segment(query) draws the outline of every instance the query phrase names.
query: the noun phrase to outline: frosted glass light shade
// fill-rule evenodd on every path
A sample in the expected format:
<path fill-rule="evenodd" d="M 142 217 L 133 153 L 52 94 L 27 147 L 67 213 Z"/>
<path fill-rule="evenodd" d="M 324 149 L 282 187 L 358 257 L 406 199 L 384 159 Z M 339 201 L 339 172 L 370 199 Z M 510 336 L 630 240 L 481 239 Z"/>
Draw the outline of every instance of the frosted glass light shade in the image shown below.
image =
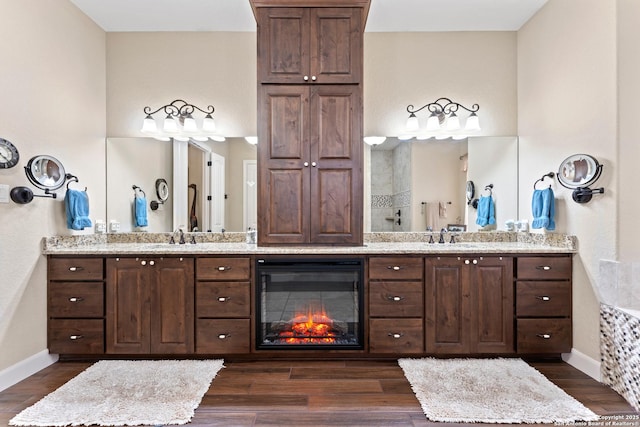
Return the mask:
<path fill-rule="evenodd" d="M 458 116 L 454 113 L 452 112 L 447 120 L 446 124 L 446 128 L 448 131 L 452 131 L 459 130 L 460 128 L 460 122 Z"/>
<path fill-rule="evenodd" d="M 151 115 L 147 115 L 143 121 L 143 125 L 141 131 L 147 133 L 152 133 L 157 131 L 157 127 L 155 121 Z"/>
<path fill-rule="evenodd" d="M 479 123 L 479 118 L 474 111 L 468 118 L 467 118 L 465 126 L 465 130 L 470 131 L 478 131 L 481 129 Z"/>
<path fill-rule="evenodd" d="M 440 123 L 438 115 L 436 113 L 432 113 L 428 118 L 426 127 L 427 131 L 435 131 L 440 129 Z"/>
<path fill-rule="evenodd" d="M 167 115 L 167 116 L 164 121 L 163 128 L 164 132 L 176 132 L 178 131 L 178 127 L 176 122 L 171 115 Z"/>
<path fill-rule="evenodd" d="M 204 132 L 213 132 L 217 129 L 216 128 L 215 122 L 211 115 L 212 114 L 207 114 L 204 119 L 203 122 L 202 128 Z"/>
<path fill-rule="evenodd" d="M 406 123 L 406 131 L 409 132 L 414 132 L 419 130 L 419 121 L 415 114 L 411 113 Z"/>
<path fill-rule="evenodd" d="M 383 143 L 387 140 L 385 136 L 368 136 L 363 138 L 363 141 L 367 144 L 371 146 L 375 146 Z"/>
<path fill-rule="evenodd" d="M 184 118 L 183 130 L 187 132 L 197 132 L 197 125 L 196 121 L 191 114 L 189 114 Z"/>

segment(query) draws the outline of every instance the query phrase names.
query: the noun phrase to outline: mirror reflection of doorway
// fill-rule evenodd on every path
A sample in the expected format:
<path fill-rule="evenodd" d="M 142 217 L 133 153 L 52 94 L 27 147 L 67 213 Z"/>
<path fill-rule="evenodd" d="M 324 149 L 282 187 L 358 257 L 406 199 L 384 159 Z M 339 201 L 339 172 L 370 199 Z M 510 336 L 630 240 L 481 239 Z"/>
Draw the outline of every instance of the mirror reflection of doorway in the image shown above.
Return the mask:
<path fill-rule="evenodd" d="M 210 148 L 204 145 L 190 143 L 188 151 L 188 187 L 195 184 L 196 188 L 195 210 L 193 203 L 193 187 L 189 188 L 188 196 L 184 206 L 181 210 L 187 213 L 186 218 L 187 229 L 191 231 L 191 217 L 193 211 L 198 221 L 198 231 L 213 232 L 220 232 L 225 226 L 225 160 L 224 156 L 212 152 Z"/>

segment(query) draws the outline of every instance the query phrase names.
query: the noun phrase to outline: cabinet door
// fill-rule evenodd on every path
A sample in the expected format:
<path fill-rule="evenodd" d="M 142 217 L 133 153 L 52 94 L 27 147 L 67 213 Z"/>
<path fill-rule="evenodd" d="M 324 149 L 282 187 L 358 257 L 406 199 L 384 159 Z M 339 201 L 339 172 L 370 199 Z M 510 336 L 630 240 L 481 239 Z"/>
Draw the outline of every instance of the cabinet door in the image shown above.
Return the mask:
<path fill-rule="evenodd" d="M 459 258 L 445 258 L 434 257 L 426 259 L 426 351 L 430 353 L 461 354 L 470 353 L 470 301 L 469 272 Z"/>
<path fill-rule="evenodd" d="M 514 308 L 513 259 L 506 257 L 472 257 L 477 264 L 472 263 L 468 266 L 472 283 L 471 288 L 472 304 L 471 323 L 472 327 L 471 336 L 471 347 L 475 353 L 514 353 Z"/>
<path fill-rule="evenodd" d="M 147 262 L 142 266 L 142 260 L 135 258 L 109 258 L 106 262 L 107 269 L 106 280 L 106 347 L 107 353 L 136 354 L 145 354 L 150 352 L 150 314 L 149 310 L 150 298 L 150 283 L 149 266 Z"/>
<path fill-rule="evenodd" d="M 311 242 L 333 244 L 362 244 L 362 208 L 363 204 L 362 175 L 362 158 L 363 154 L 360 87 L 356 86 L 339 86 L 316 86 L 311 89 L 310 104 L 310 123 L 311 193 L 310 211 L 311 219 Z"/>
<path fill-rule="evenodd" d="M 302 84 L 310 80 L 309 38 L 310 34 L 308 26 L 310 9 L 300 8 L 278 8 L 257 8 L 258 42 L 258 82 L 267 83 L 277 83 Z"/>
<path fill-rule="evenodd" d="M 309 242 L 309 200 L 310 176 L 309 171 L 311 160 L 309 156 L 308 125 L 308 88 L 300 86 L 275 86 L 263 85 L 260 89 L 259 121 L 258 168 L 259 185 L 258 194 L 259 242 L 264 245 L 273 244 L 300 244 Z"/>
<path fill-rule="evenodd" d="M 150 270 L 152 277 L 150 313 L 151 341 L 151 352 L 161 354 L 176 354 L 193 353 L 194 349 L 194 260 L 190 258 L 161 258 L 155 260 L 155 264 Z"/>
<path fill-rule="evenodd" d="M 318 83 L 360 83 L 362 74 L 363 50 L 363 31 L 361 21 L 362 8 L 318 8 L 312 10 L 310 16 L 310 26 L 311 34 L 310 39 L 311 81 Z"/>

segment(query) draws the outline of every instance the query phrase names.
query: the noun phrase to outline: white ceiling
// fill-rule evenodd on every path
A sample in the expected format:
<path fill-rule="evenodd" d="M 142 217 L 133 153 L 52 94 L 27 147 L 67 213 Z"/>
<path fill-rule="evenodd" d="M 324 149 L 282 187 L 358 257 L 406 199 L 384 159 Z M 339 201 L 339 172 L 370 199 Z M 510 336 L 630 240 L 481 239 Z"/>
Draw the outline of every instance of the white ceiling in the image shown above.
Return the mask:
<path fill-rule="evenodd" d="M 255 20 L 248 0 L 70 0 L 81 10 L 107 32 L 137 31 L 256 31 Z M 548 1 L 546 0 L 372 0 L 366 27 L 366 32 L 439 31 L 516 31 Z"/>

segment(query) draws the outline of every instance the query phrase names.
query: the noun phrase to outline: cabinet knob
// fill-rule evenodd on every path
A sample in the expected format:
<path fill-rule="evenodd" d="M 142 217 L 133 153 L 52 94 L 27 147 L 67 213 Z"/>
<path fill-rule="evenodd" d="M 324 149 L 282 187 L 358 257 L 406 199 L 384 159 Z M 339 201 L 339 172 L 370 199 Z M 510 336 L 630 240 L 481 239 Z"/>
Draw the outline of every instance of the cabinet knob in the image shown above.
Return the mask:
<path fill-rule="evenodd" d="M 549 334 L 537 334 L 538 337 L 545 339 L 550 339 L 551 337 L 551 335 Z"/>
<path fill-rule="evenodd" d="M 536 296 L 537 299 L 544 301 L 550 301 L 551 298 L 548 296 Z"/>
<path fill-rule="evenodd" d="M 404 298 L 405 297 L 397 296 L 387 296 L 387 299 L 391 301 L 398 302 L 403 300 Z"/>
<path fill-rule="evenodd" d="M 394 338 L 394 339 L 398 339 L 402 337 L 404 335 L 401 333 L 388 333 L 388 336 Z"/>
<path fill-rule="evenodd" d="M 543 270 L 543 271 L 547 271 L 551 270 L 551 266 L 537 266 L 536 269 Z"/>
<path fill-rule="evenodd" d="M 149 261 L 149 263 L 151 266 L 155 265 L 155 261 L 154 260 L 150 260 L 152 261 Z"/>
<path fill-rule="evenodd" d="M 69 266 L 69 271 L 74 272 L 83 270 L 83 267 L 71 266 L 70 268 Z"/>
<path fill-rule="evenodd" d="M 73 335 L 69 336 L 69 339 L 72 340 L 78 340 L 83 338 L 83 336 L 81 335 Z"/>
<path fill-rule="evenodd" d="M 309 78 L 306 74 L 303 78 L 304 81 L 308 81 L 309 79 Z"/>
<path fill-rule="evenodd" d="M 312 81 L 316 81 L 317 80 L 316 76 L 312 76 L 311 80 L 312 78 Z"/>
<path fill-rule="evenodd" d="M 229 335 L 231 334 L 226 333 L 228 334 L 220 334 L 218 335 L 218 339 L 223 340 L 231 336 Z"/>
<path fill-rule="evenodd" d="M 478 263 L 478 260 L 475 260 L 475 259 L 471 262 L 475 265 L 479 264 Z"/>
<path fill-rule="evenodd" d="M 302 164 L 306 167 L 310 166 L 309 165 L 309 162 L 306 162 L 306 161 Z"/>
<path fill-rule="evenodd" d="M 219 297 L 217 298 L 218 302 L 222 302 L 223 303 L 228 301 L 229 299 L 230 301 L 230 297 L 226 297 L 222 296 L 224 297 Z"/>
<path fill-rule="evenodd" d="M 79 297 L 70 297 L 69 300 L 71 302 L 79 302 L 83 301 L 83 298 Z"/>
<path fill-rule="evenodd" d="M 315 161 L 311 163 L 312 168 L 313 167 L 316 167 L 317 165 L 317 164 Z"/>
<path fill-rule="evenodd" d="M 218 271 L 227 271 L 232 269 L 232 267 L 230 266 L 219 266 L 218 268 L 217 266 Z"/>
<path fill-rule="evenodd" d="M 141 263 L 141 265 L 145 266 L 147 263 L 145 260 L 142 260 Z"/>
<path fill-rule="evenodd" d="M 464 263 L 465 265 L 469 265 L 470 263 L 470 261 L 469 260 L 465 260 Z"/>

